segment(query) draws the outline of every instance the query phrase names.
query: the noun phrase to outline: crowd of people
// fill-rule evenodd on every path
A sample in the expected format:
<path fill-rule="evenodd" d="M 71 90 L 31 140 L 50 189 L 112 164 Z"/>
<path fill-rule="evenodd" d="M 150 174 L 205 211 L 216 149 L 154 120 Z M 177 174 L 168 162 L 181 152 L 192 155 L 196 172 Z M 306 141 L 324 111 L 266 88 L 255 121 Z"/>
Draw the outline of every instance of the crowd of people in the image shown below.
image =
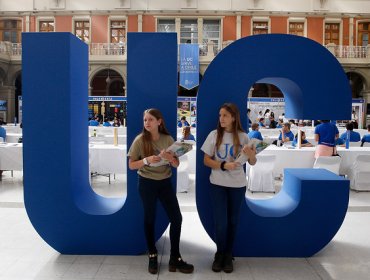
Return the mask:
<path fill-rule="evenodd" d="M 113 117 L 109 118 L 105 116 L 104 118 L 102 115 L 96 114 L 95 113 L 94 117 L 90 118 L 88 122 L 88 125 L 91 126 L 96 126 L 111 127 L 109 126 L 115 127 L 119 127 L 123 125 L 123 121 L 116 115 Z"/>

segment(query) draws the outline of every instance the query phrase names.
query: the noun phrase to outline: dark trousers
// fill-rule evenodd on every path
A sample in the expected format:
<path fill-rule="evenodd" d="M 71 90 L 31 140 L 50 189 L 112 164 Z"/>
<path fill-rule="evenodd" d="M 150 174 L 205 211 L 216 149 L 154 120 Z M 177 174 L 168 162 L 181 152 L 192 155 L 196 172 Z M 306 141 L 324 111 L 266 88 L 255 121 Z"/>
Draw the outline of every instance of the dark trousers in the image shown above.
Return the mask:
<path fill-rule="evenodd" d="M 211 184 L 210 193 L 212 202 L 213 214 L 215 229 L 215 240 L 217 248 L 217 253 L 228 254 L 232 254 L 233 247 L 238 224 L 239 223 L 240 213 L 242 203 L 245 199 L 246 187 L 237 188 L 227 187 Z"/>
<path fill-rule="evenodd" d="M 174 190 L 172 189 L 171 178 L 169 178 L 162 180 L 153 180 L 139 176 L 138 182 L 139 192 L 143 203 L 144 211 L 144 225 L 145 235 L 149 253 L 156 253 L 157 251 L 155 244 L 155 225 L 157 201 L 160 201 L 169 219 L 170 223 L 171 256 L 180 256 L 179 246 L 181 230 L 182 218 L 177 198 Z"/>

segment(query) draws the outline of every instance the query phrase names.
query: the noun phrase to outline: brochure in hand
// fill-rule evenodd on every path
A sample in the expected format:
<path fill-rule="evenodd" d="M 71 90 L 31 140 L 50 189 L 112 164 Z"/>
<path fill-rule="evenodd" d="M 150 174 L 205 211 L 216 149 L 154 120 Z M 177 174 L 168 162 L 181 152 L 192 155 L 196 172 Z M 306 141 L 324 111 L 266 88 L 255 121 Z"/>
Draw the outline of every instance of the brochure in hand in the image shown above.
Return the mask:
<path fill-rule="evenodd" d="M 248 144 L 248 146 L 257 148 L 256 149 L 256 152 L 257 154 L 264 150 L 264 149 L 268 147 L 268 145 L 267 143 L 255 138 L 251 138 Z M 248 161 L 248 157 L 245 153 L 241 152 L 240 151 L 239 155 L 235 161 L 236 162 L 238 162 L 243 165 L 244 164 Z"/>
<path fill-rule="evenodd" d="M 180 157 L 185 154 L 191 150 L 192 150 L 193 144 L 196 142 L 189 140 L 185 140 L 183 141 L 178 141 L 174 142 L 171 146 L 166 149 L 167 152 L 172 152 L 176 157 Z M 157 167 L 155 166 L 160 166 L 169 164 L 169 161 L 165 159 L 162 158 L 160 162 L 150 164 L 150 166 Z"/>

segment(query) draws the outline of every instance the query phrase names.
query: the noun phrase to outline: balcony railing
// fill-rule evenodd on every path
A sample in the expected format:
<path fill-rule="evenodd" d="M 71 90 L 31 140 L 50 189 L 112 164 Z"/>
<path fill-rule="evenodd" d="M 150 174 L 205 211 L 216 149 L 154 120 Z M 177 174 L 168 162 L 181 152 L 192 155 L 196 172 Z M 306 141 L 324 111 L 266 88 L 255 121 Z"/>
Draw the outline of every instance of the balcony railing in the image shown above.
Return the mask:
<path fill-rule="evenodd" d="M 339 45 L 329 44 L 325 46 L 335 57 L 340 58 L 354 58 L 365 59 L 370 58 L 370 46 L 345 46 Z M 89 46 L 89 54 L 96 56 L 120 56 L 125 55 L 126 51 L 126 43 L 90 43 Z M 221 44 L 207 43 L 209 44 L 199 44 L 199 53 L 200 57 L 211 58 L 215 57 L 220 51 L 233 41 L 228 41 Z M 8 42 L 0 41 L 0 54 L 4 54 L 10 56 L 22 56 L 22 43 L 12 43 Z"/>
<path fill-rule="evenodd" d="M 369 53 L 369 49 L 368 46 L 349 46 L 335 45 L 330 44 L 326 46 L 327 49 L 333 53 L 336 58 L 368 58 L 370 57 Z"/>

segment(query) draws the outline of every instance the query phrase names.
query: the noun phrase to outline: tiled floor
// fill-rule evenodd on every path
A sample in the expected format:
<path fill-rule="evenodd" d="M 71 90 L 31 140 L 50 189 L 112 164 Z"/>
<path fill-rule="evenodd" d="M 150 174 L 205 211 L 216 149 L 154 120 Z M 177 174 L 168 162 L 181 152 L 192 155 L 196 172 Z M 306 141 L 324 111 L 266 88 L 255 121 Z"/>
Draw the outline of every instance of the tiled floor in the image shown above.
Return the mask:
<path fill-rule="evenodd" d="M 158 246 L 160 253 L 160 270 L 158 275 L 150 275 L 147 271 L 147 256 L 83 256 L 61 255 L 48 246 L 37 234 L 28 220 L 23 201 L 22 172 L 15 172 L 14 177 L 10 177 L 10 172 L 5 172 L 0 187 L 0 280 L 47 279 L 160 279 L 227 279 L 260 280 L 279 279 L 283 280 L 296 279 L 352 279 L 361 280 L 370 279 L 370 193 L 359 193 L 351 192 L 349 209 L 344 224 L 333 240 L 321 252 L 310 258 L 237 258 L 234 263 L 235 271 L 230 274 L 212 272 L 210 268 L 214 252 L 215 246 L 203 229 L 196 211 L 194 189 L 194 178 L 192 178 L 190 192 L 178 194 L 183 216 L 183 224 L 181 248 L 184 259 L 195 264 L 195 272 L 190 275 L 168 272 L 169 247 L 168 232 L 160 239 Z M 118 176 L 108 186 L 108 179 L 104 177 L 93 178 L 93 186 L 96 192 L 108 196 L 122 195 L 125 191 L 125 176 Z M 247 194 L 257 197 L 261 194 Z"/>

